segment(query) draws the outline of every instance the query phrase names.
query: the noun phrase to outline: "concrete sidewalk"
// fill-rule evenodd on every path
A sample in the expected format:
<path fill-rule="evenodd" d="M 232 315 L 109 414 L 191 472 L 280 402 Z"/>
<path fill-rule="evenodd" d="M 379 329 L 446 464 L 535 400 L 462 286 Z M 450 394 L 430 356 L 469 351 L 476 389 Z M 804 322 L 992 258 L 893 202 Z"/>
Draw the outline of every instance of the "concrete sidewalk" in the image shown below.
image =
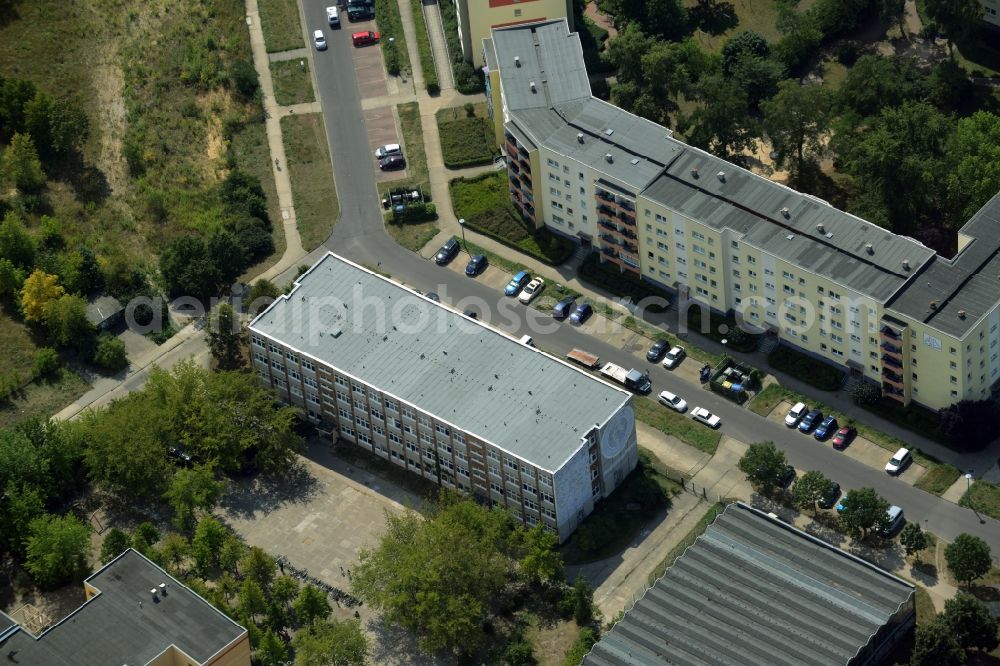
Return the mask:
<path fill-rule="evenodd" d="M 411 67 L 411 75 L 415 90 L 425 90 L 425 79 L 420 60 L 415 26 L 411 3 L 407 0 L 397 0 L 404 35 Z"/>
<path fill-rule="evenodd" d="M 441 16 L 437 2 L 422 2 L 422 8 L 436 70 L 438 75 L 439 85 L 442 91 L 454 89 L 454 78 Z M 406 0 L 400 0 L 401 5 Z"/>

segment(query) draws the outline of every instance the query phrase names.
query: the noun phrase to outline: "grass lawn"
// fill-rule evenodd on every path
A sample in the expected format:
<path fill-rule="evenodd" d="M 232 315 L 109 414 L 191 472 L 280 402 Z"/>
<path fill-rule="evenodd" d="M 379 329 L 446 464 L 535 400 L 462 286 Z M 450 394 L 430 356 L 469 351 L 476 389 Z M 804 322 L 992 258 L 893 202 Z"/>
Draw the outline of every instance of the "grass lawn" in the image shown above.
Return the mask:
<path fill-rule="evenodd" d="M 316 113 L 287 116 L 281 119 L 281 124 L 285 147 L 297 223 L 305 250 L 312 250 L 321 244 L 329 235 L 339 214 L 339 205 L 336 193 L 321 114 Z"/>
<path fill-rule="evenodd" d="M 302 32 L 298 7 L 296 0 L 259 0 L 258 6 L 261 25 L 268 53 L 279 52 L 304 47 L 305 43 Z"/>
<path fill-rule="evenodd" d="M 986 482 L 977 480 L 972 484 L 970 489 L 963 495 L 960 501 L 961 506 L 972 508 L 996 519 L 1000 519 L 1000 487 Z"/>
<path fill-rule="evenodd" d="M 915 482 L 915 487 L 932 493 L 936 495 L 940 495 L 953 485 L 956 480 L 961 476 L 962 472 L 957 468 L 949 464 L 942 463 L 929 468 L 925 474 Z"/>
<path fill-rule="evenodd" d="M 728 5 L 735 9 L 736 22 L 731 25 L 720 25 L 723 31 L 712 30 L 713 35 L 701 29 L 695 30 L 693 37 L 706 52 L 720 52 L 726 40 L 744 30 L 750 30 L 759 34 L 773 44 L 780 39 L 780 34 L 777 29 L 778 3 L 773 0 L 740 0 Z M 699 4 L 697 0 L 684 0 L 683 5 L 690 10 Z M 798 11 L 802 11 L 801 4 Z"/>
<path fill-rule="evenodd" d="M 304 58 L 269 63 L 274 87 L 276 102 L 280 105 L 290 105 L 311 102 L 315 101 L 308 60 Z"/>
<path fill-rule="evenodd" d="M 699 521 L 664 557 L 648 579 L 648 584 L 652 585 L 657 579 L 661 577 L 678 556 L 682 554 L 686 548 L 693 544 L 705 531 L 718 515 L 725 510 L 726 505 L 720 502 L 710 505 Z"/>
<path fill-rule="evenodd" d="M 492 127 L 487 115 L 485 102 L 463 106 L 440 109 L 436 114 L 444 162 L 447 168 L 456 169 L 491 163 L 498 151 Z"/>
<path fill-rule="evenodd" d="M 673 435 L 690 445 L 710 455 L 714 454 L 721 439 L 721 433 L 695 422 L 689 417 L 666 408 L 651 399 L 637 396 L 633 402 L 637 419 L 666 434 Z"/>
<path fill-rule="evenodd" d="M 390 236 L 400 245 L 413 252 L 418 252 L 432 239 L 436 236 L 439 230 L 438 224 L 434 221 L 406 224 L 386 223 L 386 228 Z"/>
<path fill-rule="evenodd" d="M 50 380 L 37 380 L 27 385 L 18 395 L 7 401 L 0 404 L 0 428 L 7 428 L 35 416 L 50 417 L 84 394 L 91 386 L 79 375 L 70 369 L 63 367 Z"/>
<path fill-rule="evenodd" d="M 844 372 L 828 364 L 784 346 L 780 346 L 768 355 L 768 364 L 774 369 L 785 373 L 818 389 L 830 391 L 837 390 L 843 383 Z"/>
<path fill-rule="evenodd" d="M 463 178 L 454 179 L 449 183 L 454 212 L 460 218 L 464 218 L 468 227 L 550 265 L 557 265 L 569 258 L 576 247 L 572 242 L 543 228 L 535 230 L 519 217 L 510 202 L 507 186 L 507 176 L 505 172 L 492 172 L 469 179 Z"/>

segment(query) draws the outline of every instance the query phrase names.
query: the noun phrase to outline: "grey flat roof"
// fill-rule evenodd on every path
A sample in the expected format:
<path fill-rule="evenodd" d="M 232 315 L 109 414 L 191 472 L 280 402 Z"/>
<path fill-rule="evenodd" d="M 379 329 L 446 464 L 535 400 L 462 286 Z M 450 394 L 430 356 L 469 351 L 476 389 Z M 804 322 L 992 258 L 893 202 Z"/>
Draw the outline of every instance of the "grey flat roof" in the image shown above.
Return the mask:
<path fill-rule="evenodd" d="M 23 629 L 15 631 L 2 642 L 3 653 L 16 651 L 19 664 L 76 664 L 86 666 L 116 666 L 120 664 L 145 664 L 172 645 L 202 663 L 244 634 L 246 630 L 228 618 L 200 597 L 136 551 L 129 549 L 86 580 L 100 592 L 74 612 L 36 638 Z M 154 602 L 149 591 L 161 583 L 167 583 L 167 595 Z"/>
<path fill-rule="evenodd" d="M 495 64 L 500 69 L 504 96 L 508 110 L 512 111 L 533 108 L 547 108 L 566 101 L 591 96 L 591 90 L 580 43 L 575 33 L 570 33 L 566 19 L 559 19 L 494 29 L 492 35 Z M 531 83 L 535 83 L 535 91 L 531 90 Z"/>
<path fill-rule="evenodd" d="M 973 238 L 952 260 L 937 257 L 919 274 L 914 277 L 889 303 L 887 307 L 957 338 L 963 338 L 1000 300 L 1000 194 L 996 194 L 961 228 L 961 233 Z M 960 310 L 966 311 L 964 318 L 959 315 Z M 936 307 L 931 307 L 931 301 L 936 301 Z"/>
<path fill-rule="evenodd" d="M 718 663 L 755 665 L 847 664 L 914 594 L 914 586 L 742 503 L 731 504 L 597 644 L 582 662 L 588 666 L 623 666 Z"/>
<path fill-rule="evenodd" d="M 279 299 L 249 325 L 251 329 L 329 365 L 543 469 L 555 472 L 581 445 L 581 439 L 594 424 L 602 424 L 630 399 L 630 395 L 534 348 L 528 346 L 331 253 L 326 255 L 298 280 L 290 295 Z M 392 314 L 381 321 L 375 313 L 378 308 Z M 340 335 L 331 334 L 338 309 L 343 316 L 335 322 Z"/>

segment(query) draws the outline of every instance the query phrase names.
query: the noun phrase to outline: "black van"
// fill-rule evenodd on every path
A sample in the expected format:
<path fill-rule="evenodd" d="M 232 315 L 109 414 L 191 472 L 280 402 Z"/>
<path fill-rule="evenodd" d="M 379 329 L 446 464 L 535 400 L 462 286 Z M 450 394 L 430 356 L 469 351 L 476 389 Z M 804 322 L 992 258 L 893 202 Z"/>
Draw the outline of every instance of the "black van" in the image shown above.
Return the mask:
<path fill-rule="evenodd" d="M 456 239 L 452 238 L 447 241 L 439 250 L 435 256 L 435 262 L 439 265 L 447 265 L 458 253 L 460 246 Z"/>

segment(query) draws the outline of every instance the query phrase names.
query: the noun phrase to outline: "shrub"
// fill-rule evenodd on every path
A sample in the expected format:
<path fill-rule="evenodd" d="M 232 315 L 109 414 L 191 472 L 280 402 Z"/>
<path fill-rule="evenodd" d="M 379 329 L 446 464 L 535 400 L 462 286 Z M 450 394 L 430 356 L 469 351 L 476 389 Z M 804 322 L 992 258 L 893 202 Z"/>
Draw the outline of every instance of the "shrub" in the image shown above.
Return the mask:
<path fill-rule="evenodd" d="M 879 402 L 881 398 L 881 391 L 878 386 L 871 382 L 866 381 L 862 381 L 855 386 L 852 392 L 852 399 L 855 404 L 862 406 L 869 405 L 873 405 Z"/>
<path fill-rule="evenodd" d="M 47 377 L 53 375 L 62 365 L 61 360 L 55 349 L 48 347 L 43 347 L 38 350 L 34 356 L 32 373 L 36 377 Z"/>
<path fill-rule="evenodd" d="M 407 205 L 399 212 L 393 211 L 393 223 L 397 224 L 414 223 L 428 221 L 437 219 L 436 207 L 433 203 L 419 202 Z"/>
<path fill-rule="evenodd" d="M 124 342 L 116 337 L 106 333 L 102 333 L 97 338 L 93 359 L 95 364 L 111 371 L 118 371 L 124 369 L 128 364 L 127 352 Z"/>
<path fill-rule="evenodd" d="M 578 271 L 578 275 L 584 280 L 617 296 L 628 298 L 638 301 L 648 298 L 657 298 L 668 299 L 670 295 L 662 289 L 629 274 L 621 272 L 615 265 L 601 263 L 599 256 L 596 252 L 589 255 L 584 261 Z M 654 304 L 646 307 L 651 312 L 662 312 L 667 308 Z"/>
<path fill-rule="evenodd" d="M 990 400 L 979 401 L 963 400 L 939 412 L 940 429 L 950 447 L 963 451 L 975 451 L 981 449 L 991 442 L 1000 424 L 1000 407 Z"/>
<path fill-rule="evenodd" d="M 258 76 L 253 64 L 243 59 L 237 59 L 230 67 L 229 77 L 235 91 L 247 101 L 254 99 L 258 92 L 259 88 Z"/>
<path fill-rule="evenodd" d="M 824 362 L 784 346 L 782 346 L 769 354 L 768 362 L 773 368 L 786 373 L 818 389 L 831 391 L 839 389 L 843 381 L 843 371 Z"/>

